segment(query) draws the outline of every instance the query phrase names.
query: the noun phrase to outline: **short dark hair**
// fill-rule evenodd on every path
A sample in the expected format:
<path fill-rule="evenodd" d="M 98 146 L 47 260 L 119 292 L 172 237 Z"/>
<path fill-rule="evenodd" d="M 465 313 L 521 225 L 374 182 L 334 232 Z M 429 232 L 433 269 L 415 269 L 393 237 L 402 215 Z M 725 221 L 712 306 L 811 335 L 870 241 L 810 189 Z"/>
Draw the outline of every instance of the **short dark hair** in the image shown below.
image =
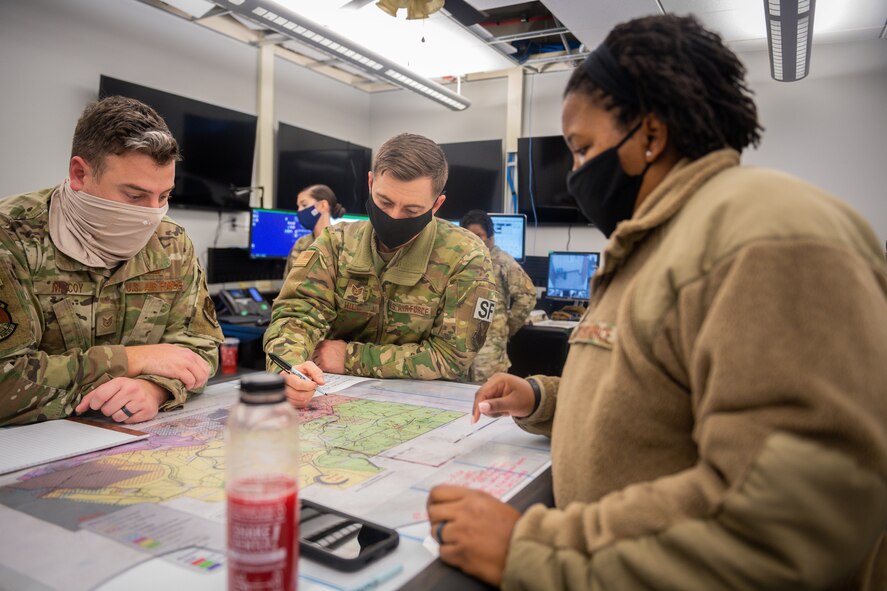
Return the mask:
<path fill-rule="evenodd" d="M 492 238 L 494 234 L 494 225 L 488 213 L 479 209 L 473 209 L 464 214 L 460 221 L 460 226 L 467 229 L 469 225 L 476 224 L 484 228 L 488 238 Z"/>
<path fill-rule="evenodd" d="M 331 217 L 340 218 L 346 213 L 346 209 L 338 201 L 334 192 L 329 186 L 321 184 L 316 184 L 305 188 L 300 192 L 307 192 L 314 199 L 318 201 L 325 201 L 329 204 Z"/>
<path fill-rule="evenodd" d="M 680 155 L 694 159 L 708 153 L 728 146 L 740 152 L 748 145 L 758 145 L 762 128 L 758 121 L 756 107 L 745 79 L 745 68 L 734 53 L 725 46 L 720 36 L 707 30 L 692 16 L 658 15 L 636 19 L 617 25 L 603 42 L 635 84 L 637 103 L 630 103 L 608 94 L 592 81 L 582 67 L 577 67 L 568 82 L 564 95 L 580 91 L 607 110 L 614 110 L 622 127 L 627 130 L 643 114 L 653 113 L 666 123 L 669 133 L 669 142 Z"/>
<path fill-rule="evenodd" d="M 430 177 L 432 182 L 432 188 L 436 197 L 442 193 L 448 177 L 448 168 L 446 158 L 442 150 L 438 144 L 423 136 L 415 134 L 403 133 L 389 139 L 380 148 L 376 155 L 373 165 L 373 175 L 379 175 L 389 171 L 397 180 L 410 181 L 425 177 Z"/>
<path fill-rule="evenodd" d="M 73 138 L 71 157 L 80 156 L 92 166 L 96 174 L 100 173 L 105 157 L 134 151 L 148 155 L 159 165 L 165 165 L 170 162 L 180 160 L 179 146 L 162 117 L 151 107 L 137 100 L 120 96 L 111 96 L 89 104 L 78 119 Z"/>

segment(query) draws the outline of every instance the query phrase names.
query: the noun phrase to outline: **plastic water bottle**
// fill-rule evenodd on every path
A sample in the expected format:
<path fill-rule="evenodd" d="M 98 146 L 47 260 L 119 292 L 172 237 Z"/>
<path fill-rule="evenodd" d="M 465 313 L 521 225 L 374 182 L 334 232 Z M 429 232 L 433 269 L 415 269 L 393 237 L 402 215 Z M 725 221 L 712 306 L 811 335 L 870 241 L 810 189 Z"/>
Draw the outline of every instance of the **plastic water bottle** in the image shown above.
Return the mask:
<path fill-rule="evenodd" d="M 230 411 L 227 424 L 225 445 L 226 467 L 228 576 L 228 591 L 294 591 L 297 585 L 298 545 L 298 513 L 297 476 L 299 456 L 298 414 L 286 399 L 284 380 L 278 375 L 259 373 L 241 378 L 240 401 Z"/>

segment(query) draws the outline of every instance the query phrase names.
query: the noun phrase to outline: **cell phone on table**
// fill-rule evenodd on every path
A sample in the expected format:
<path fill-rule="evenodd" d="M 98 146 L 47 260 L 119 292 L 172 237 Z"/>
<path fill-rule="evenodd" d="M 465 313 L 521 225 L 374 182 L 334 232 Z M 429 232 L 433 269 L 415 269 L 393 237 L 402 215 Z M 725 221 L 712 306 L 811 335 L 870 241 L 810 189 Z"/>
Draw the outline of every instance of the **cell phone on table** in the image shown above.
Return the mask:
<path fill-rule="evenodd" d="M 335 569 L 349 572 L 358 570 L 383 556 L 397 547 L 400 538 L 396 531 L 306 500 L 300 500 L 300 549 L 303 556 Z"/>

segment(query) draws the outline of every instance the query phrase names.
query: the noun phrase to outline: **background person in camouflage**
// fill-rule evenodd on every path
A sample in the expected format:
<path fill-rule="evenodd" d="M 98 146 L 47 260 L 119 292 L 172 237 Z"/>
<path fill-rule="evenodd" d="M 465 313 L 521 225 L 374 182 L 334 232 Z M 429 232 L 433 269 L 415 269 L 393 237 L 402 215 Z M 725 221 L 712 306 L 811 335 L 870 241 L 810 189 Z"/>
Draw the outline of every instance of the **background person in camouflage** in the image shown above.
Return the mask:
<path fill-rule="evenodd" d="M 111 97 L 88 106 L 78 121 L 74 136 L 68 179 L 56 188 L 0 199 L 0 424 L 18 424 L 64 417 L 93 408 L 120 422 L 141 422 L 185 402 L 188 390 L 200 389 L 217 366 L 220 331 L 193 246 L 181 227 L 163 216 L 173 186 L 178 147 L 163 120 L 150 107 L 130 99 Z"/>
<path fill-rule="evenodd" d="M 507 350 L 507 340 L 522 327 L 536 303 L 536 292 L 531 279 L 520 266 L 513 257 L 495 245 L 493 221 L 484 210 L 471 210 L 462 217 L 460 225 L 480 238 L 490 251 L 495 281 L 501 297 L 486 341 L 473 362 L 470 373 L 471 382 L 483 383 L 495 373 L 507 371 L 510 366 Z"/>
<path fill-rule="evenodd" d="M 432 217 L 446 199 L 441 193 L 447 179 L 447 164 L 440 146 L 420 135 L 402 134 L 387 141 L 380 149 L 368 178 L 370 194 L 366 207 L 371 221 L 336 225 L 327 229 L 294 263 L 294 267 L 273 307 L 272 321 L 265 335 L 265 352 L 275 353 L 294 365 L 312 359 L 323 371 L 373 377 L 465 380 L 473 358 L 483 344 L 495 310 L 497 298 L 488 251 L 474 234 Z M 289 399 L 299 406 L 309 401 L 313 387 L 293 376 L 286 376 L 293 390 Z"/>
<path fill-rule="evenodd" d="M 299 238 L 294 244 L 287 261 L 283 278 L 286 279 L 297 257 L 310 246 L 325 228 L 329 226 L 331 217 L 340 218 L 346 213 L 345 209 L 337 200 L 335 194 L 331 188 L 325 185 L 319 184 L 307 187 L 297 194 L 298 217 L 300 224 L 311 232 Z"/>

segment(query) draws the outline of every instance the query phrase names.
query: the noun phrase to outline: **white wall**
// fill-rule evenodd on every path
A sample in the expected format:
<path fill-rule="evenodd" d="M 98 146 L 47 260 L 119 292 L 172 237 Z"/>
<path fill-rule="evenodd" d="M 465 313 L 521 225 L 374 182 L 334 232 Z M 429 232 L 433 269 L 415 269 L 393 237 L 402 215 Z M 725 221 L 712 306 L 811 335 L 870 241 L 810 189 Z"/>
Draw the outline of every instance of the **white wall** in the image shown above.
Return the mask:
<path fill-rule="evenodd" d="M 472 101 L 472 106 L 461 112 L 453 111 L 433 101 L 426 99 L 415 93 L 406 91 L 395 91 L 372 94 L 370 113 L 370 133 L 374 152 L 387 139 L 399 133 L 407 132 L 421 134 L 439 143 L 504 139 L 506 130 L 506 118 L 505 105 L 507 93 L 507 83 L 505 78 L 466 83 L 462 85 L 462 94 Z"/>
<path fill-rule="evenodd" d="M 759 117 L 765 129 L 759 149 L 746 151 L 743 163 L 781 169 L 829 191 L 855 208 L 874 228 L 882 243 L 887 239 L 887 110 L 887 41 L 871 41 L 854 43 L 815 45 L 811 57 L 811 74 L 803 80 L 792 83 L 781 83 L 770 78 L 767 52 L 742 54 L 759 110 Z"/>
<path fill-rule="evenodd" d="M 57 184 L 66 176 L 73 128 L 84 106 L 97 97 L 99 76 L 103 74 L 251 114 L 256 112 L 257 49 L 133 0 L 31 0 L 20 2 L 1 1 L 0 6 L 0 95 L 3 104 L 0 110 L 0 197 Z M 275 59 L 276 115 L 279 120 L 368 146 L 369 142 L 369 95 L 281 59 Z M 218 218 L 216 213 L 173 209 L 169 215 L 184 225 L 202 258 L 215 241 Z M 224 214 L 217 246 L 248 246 L 247 214 Z"/>

